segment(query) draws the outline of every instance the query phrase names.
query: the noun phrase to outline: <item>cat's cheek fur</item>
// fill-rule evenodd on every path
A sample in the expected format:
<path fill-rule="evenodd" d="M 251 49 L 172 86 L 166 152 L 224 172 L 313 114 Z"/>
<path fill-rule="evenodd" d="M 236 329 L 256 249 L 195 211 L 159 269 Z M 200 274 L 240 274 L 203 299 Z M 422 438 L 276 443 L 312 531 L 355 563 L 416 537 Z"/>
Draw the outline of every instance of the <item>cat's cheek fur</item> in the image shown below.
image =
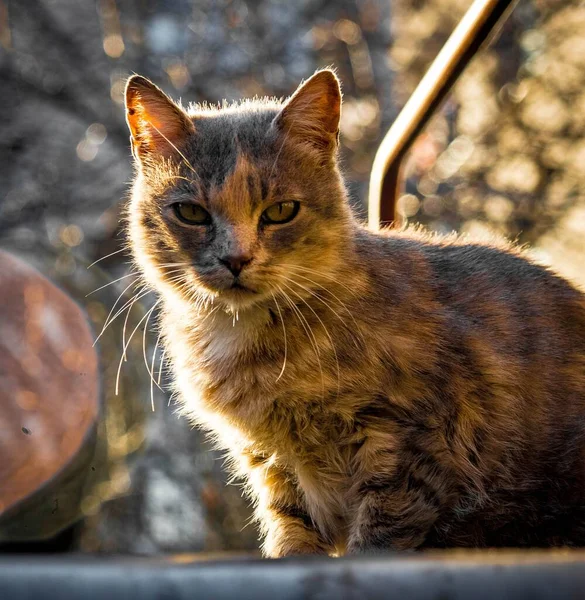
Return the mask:
<path fill-rule="evenodd" d="M 146 193 L 146 184 L 143 173 L 139 172 L 135 180 L 127 214 L 128 232 L 130 244 L 132 248 L 141 248 L 142 252 L 134 252 L 133 257 L 145 279 L 152 287 L 157 288 L 162 282 L 160 275 L 160 271 L 155 261 L 151 260 L 151 253 L 147 250 L 152 244 L 147 231 L 144 227 L 141 222 Z"/>

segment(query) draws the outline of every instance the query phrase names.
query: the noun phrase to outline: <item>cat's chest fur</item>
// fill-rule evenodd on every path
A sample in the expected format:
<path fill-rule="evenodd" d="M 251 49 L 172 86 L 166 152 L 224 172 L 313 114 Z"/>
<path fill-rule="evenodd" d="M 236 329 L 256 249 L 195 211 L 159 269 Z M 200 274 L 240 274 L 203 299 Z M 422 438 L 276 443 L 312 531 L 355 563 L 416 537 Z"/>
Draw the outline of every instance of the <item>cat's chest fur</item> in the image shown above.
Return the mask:
<path fill-rule="evenodd" d="M 166 327 L 177 375 L 177 381 L 187 413 L 216 437 L 220 445 L 236 454 L 243 451 L 265 456 L 274 456 L 295 478 L 304 495 L 311 516 L 324 530 L 337 528 L 347 506 L 344 497 L 349 488 L 352 474 L 352 459 L 361 436 L 352 419 L 352 390 L 340 387 L 337 370 L 333 368 L 328 369 L 327 346 L 321 348 L 321 364 L 317 365 L 315 356 L 308 352 L 302 339 L 289 338 L 285 362 L 279 325 L 269 322 L 273 315 L 268 314 L 247 321 L 223 314 L 197 330 L 187 330 L 171 319 Z"/>

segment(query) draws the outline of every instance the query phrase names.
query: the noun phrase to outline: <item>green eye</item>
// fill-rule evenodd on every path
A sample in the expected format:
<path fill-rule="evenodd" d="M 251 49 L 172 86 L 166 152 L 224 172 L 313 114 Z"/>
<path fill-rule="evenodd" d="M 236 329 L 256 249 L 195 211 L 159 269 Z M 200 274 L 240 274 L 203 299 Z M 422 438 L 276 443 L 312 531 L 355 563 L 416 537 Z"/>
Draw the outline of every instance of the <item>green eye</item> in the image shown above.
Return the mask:
<path fill-rule="evenodd" d="M 262 221 L 267 224 L 280 224 L 290 222 L 295 218 L 299 211 L 300 203 L 296 201 L 286 201 L 273 204 L 262 213 L 261 218 Z"/>
<path fill-rule="evenodd" d="M 203 225 L 211 223 L 211 216 L 204 208 L 197 204 L 193 203 L 176 203 L 172 205 L 175 214 L 179 220 L 187 224 L 194 225 Z"/>

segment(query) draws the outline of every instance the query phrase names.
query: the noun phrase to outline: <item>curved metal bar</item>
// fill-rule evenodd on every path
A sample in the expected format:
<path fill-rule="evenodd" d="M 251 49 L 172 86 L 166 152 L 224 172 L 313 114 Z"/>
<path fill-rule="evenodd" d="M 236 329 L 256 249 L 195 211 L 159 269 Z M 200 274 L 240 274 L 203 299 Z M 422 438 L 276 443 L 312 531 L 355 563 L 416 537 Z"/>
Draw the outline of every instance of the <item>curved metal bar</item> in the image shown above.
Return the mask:
<path fill-rule="evenodd" d="M 475 0 L 451 35 L 385 136 L 376 154 L 370 179 L 368 218 L 369 226 L 374 229 L 385 223 L 397 223 L 396 202 L 400 186 L 400 171 L 403 159 L 417 137 L 435 113 L 451 89 L 461 73 L 483 45 L 491 42 L 518 0 Z"/>

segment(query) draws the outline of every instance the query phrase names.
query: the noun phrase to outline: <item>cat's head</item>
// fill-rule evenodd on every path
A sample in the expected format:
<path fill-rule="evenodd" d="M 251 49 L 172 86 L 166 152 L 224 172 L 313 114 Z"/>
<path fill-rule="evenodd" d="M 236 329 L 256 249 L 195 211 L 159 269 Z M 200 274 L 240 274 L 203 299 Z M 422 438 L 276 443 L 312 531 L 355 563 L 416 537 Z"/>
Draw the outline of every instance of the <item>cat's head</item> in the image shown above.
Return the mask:
<path fill-rule="evenodd" d="M 351 216 L 337 162 L 337 153 L 341 98 L 338 80 L 331 70 L 322 70 L 309 79 L 285 102 L 263 99 L 220 108 L 195 106 L 183 109 L 146 78 L 131 76 L 126 88 L 126 108 L 137 172 L 129 213 L 130 237 L 133 253 L 147 280 L 162 292 L 193 299 L 212 297 L 235 310 L 261 302 L 282 290 L 293 288 L 297 294 L 304 295 L 301 285 L 308 287 L 343 260 L 343 248 L 347 243 Z"/>

